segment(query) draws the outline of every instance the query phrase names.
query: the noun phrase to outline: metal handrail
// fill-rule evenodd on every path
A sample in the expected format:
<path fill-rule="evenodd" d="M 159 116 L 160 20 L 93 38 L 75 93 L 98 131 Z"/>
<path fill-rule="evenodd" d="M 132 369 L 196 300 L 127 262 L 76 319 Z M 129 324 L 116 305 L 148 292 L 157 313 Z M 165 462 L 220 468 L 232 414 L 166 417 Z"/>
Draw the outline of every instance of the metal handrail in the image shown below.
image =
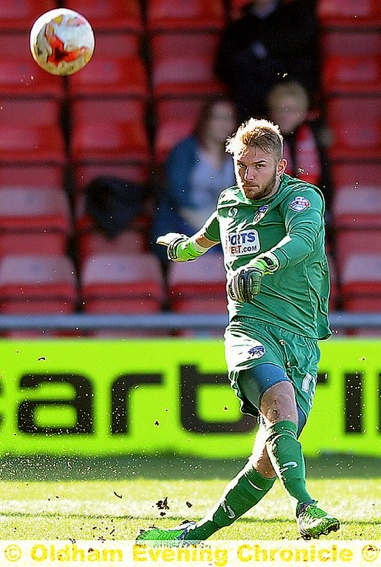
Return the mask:
<path fill-rule="evenodd" d="M 223 314 L 191 314 L 169 313 L 162 313 L 135 315 L 109 315 L 87 314 L 53 315 L 0 315 L 0 331 L 45 329 L 43 330 L 70 330 L 87 331 L 103 329 L 112 329 L 116 330 L 127 329 L 145 329 L 149 330 L 158 329 L 183 329 L 191 327 L 199 329 L 224 328 L 228 321 L 228 316 Z M 360 328 L 374 329 L 379 327 L 381 335 L 381 313 L 345 312 L 331 312 L 330 317 L 331 327 L 337 330 L 344 330 Z"/>

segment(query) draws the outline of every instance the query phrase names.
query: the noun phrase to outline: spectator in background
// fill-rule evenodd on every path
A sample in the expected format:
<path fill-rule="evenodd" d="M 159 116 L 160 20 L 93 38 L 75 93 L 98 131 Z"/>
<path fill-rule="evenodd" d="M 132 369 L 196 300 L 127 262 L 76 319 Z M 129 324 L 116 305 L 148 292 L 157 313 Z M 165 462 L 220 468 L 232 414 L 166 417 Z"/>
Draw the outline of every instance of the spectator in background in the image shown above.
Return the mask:
<path fill-rule="evenodd" d="M 286 172 L 290 175 L 318 186 L 324 194 L 326 203 L 327 219 L 329 221 L 332 196 L 331 189 L 330 170 L 324 144 L 324 130 L 319 122 L 308 119 L 309 107 L 309 100 L 307 92 L 301 83 L 295 81 L 279 82 L 272 88 L 267 98 L 268 116 L 272 122 L 279 125 L 284 141 L 284 155 L 288 163 Z"/>
<path fill-rule="evenodd" d="M 233 160 L 225 151 L 225 143 L 228 136 L 232 134 L 237 126 L 236 109 L 230 99 L 224 97 L 210 98 L 202 108 L 193 133 L 181 141 L 173 148 L 164 164 L 164 184 L 163 193 L 157 204 L 156 213 L 153 220 L 152 239 L 156 243 L 156 238 L 168 230 L 183 233 L 192 232 L 206 220 L 215 209 L 217 199 L 222 187 L 227 187 L 234 184 L 235 180 Z M 162 246 L 155 245 L 154 250 L 164 262 L 168 261 Z"/>
<path fill-rule="evenodd" d="M 215 70 L 217 77 L 229 87 L 231 96 L 237 107 L 240 120 L 244 121 L 251 117 L 263 117 L 266 113 L 266 98 L 270 89 L 283 78 L 300 81 L 306 89 L 313 102 L 320 88 L 318 22 L 315 9 L 316 0 L 253 0 L 242 8 L 242 17 L 229 23 L 222 35 L 215 59 Z"/>

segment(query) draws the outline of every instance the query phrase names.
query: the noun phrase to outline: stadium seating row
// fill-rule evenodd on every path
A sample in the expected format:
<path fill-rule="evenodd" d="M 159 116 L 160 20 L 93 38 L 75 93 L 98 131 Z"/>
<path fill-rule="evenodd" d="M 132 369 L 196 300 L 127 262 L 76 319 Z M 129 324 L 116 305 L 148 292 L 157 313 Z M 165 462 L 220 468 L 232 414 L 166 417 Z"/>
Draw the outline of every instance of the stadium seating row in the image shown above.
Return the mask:
<path fill-rule="evenodd" d="M 71 0 L 70 7 L 88 17 L 95 29 L 119 30 L 124 29 L 137 32 L 141 32 L 145 23 L 149 29 L 160 30 L 174 29 L 172 27 L 187 29 L 222 29 L 228 17 L 236 18 L 246 0 L 208 0 L 179 0 L 175 3 L 171 0 L 147 0 L 143 2 L 136 0 Z M 379 0 L 345 0 L 319 0 L 318 5 L 318 12 L 323 25 L 334 25 L 357 26 L 359 22 L 363 25 L 372 26 L 378 26 L 381 20 L 381 10 Z M 53 0 L 41 0 L 37 3 L 33 0 L 24 0 L 16 3 L 3 2 L 0 8 L 0 28 L 4 30 L 24 30 L 30 27 L 29 22 L 35 20 L 39 15 L 65 3 Z"/>
<path fill-rule="evenodd" d="M 4 314 L 66 314 L 78 311 L 95 314 L 114 314 L 159 313 L 166 304 L 174 313 L 226 313 L 225 274 L 221 258 L 216 254 L 207 254 L 194 264 L 175 263 L 170 265 L 167 280 L 163 277 L 157 257 L 148 252 L 118 253 L 114 252 L 109 254 L 100 252 L 90 253 L 77 271 L 70 256 L 62 254 L 14 254 L 4 256 L 0 261 L 0 311 Z M 381 246 L 377 252 L 370 252 L 367 245 L 366 253 L 357 251 L 354 245 L 342 270 L 341 289 L 343 307 L 347 312 L 381 310 Z M 334 301 L 336 291 L 336 283 L 333 270 L 332 283 Z M 369 239 L 373 234 L 369 231 L 362 237 Z"/>
<path fill-rule="evenodd" d="M 0 311 L 5 314 L 64 314 L 77 312 L 79 304 L 82 312 L 97 314 L 117 314 L 156 313 L 161 311 L 165 300 L 169 300 L 170 308 L 175 312 L 226 313 L 225 282 L 225 272 L 220 258 L 215 253 L 204 257 L 197 265 L 196 269 L 188 264 L 172 264 L 166 284 L 157 257 L 147 252 L 125 254 L 114 253 L 111 254 L 93 253 L 88 256 L 78 271 L 78 278 L 73 261 L 66 255 L 48 254 L 7 255 L 0 260 Z"/>
<path fill-rule="evenodd" d="M 147 127 L 146 106 L 143 101 L 135 98 L 117 98 L 111 97 L 99 99 L 89 97 L 73 100 L 70 109 L 69 143 L 65 145 L 64 132 L 60 125 L 61 106 L 57 101 L 33 99 L 27 101 L 4 97 L 0 102 L 2 109 L 2 120 L 0 124 L 0 159 L 2 163 L 49 163 L 79 165 L 83 163 L 140 163 L 149 168 L 153 157 L 156 163 L 160 163 L 172 145 L 181 137 L 189 133 L 194 125 L 195 115 L 203 100 L 201 96 L 194 99 L 165 97 L 157 101 L 156 134 L 152 156 Z M 343 160 L 353 161 L 362 159 L 378 161 L 381 156 L 381 112 L 378 95 L 357 93 L 352 96 L 331 96 L 327 102 L 327 117 L 333 136 L 330 155 L 334 161 Z"/>

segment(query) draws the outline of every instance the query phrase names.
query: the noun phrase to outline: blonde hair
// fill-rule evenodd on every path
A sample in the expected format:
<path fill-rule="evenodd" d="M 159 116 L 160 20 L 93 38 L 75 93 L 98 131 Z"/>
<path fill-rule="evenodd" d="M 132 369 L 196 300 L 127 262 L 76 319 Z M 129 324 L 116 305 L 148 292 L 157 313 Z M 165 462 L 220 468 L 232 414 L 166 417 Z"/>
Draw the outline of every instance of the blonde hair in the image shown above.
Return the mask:
<path fill-rule="evenodd" d="M 226 151 L 231 154 L 236 155 L 245 147 L 259 148 L 263 151 L 275 154 L 276 159 L 281 159 L 283 155 L 283 137 L 278 126 L 266 119 L 261 119 L 251 118 L 239 127 L 236 133 L 227 139 L 226 147 Z"/>
<path fill-rule="evenodd" d="M 290 96 L 293 97 L 304 111 L 307 111 L 309 107 L 309 98 L 307 92 L 303 86 L 296 81 L 287 81 L 289 82 L 280 83 L 276 84 L 270 92 L 267 98 L 267 103 L 270 110 L 274 105 L 278 103 L 279 99 Z"/>

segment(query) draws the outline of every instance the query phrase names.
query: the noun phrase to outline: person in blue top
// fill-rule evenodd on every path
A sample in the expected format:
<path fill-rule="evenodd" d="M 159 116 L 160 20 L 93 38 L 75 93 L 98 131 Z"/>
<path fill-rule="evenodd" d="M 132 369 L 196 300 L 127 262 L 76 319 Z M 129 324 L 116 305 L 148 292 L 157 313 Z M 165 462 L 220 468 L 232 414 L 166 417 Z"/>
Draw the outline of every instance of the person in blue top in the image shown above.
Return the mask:
<path fill-rule="evenodd" d="M 225 142 L 227 137 L 232 134 L 237 125 L 235 106 L 229 99 L 224 97 L 209 98 L 201 110 L 192 134 L 179 142 L 169 154 L 164 164 L 164 186 L 162 194 L 157 203 L 152 226 L 152 242 L 155 243 L 158 236 L 169 230 L 176 232 L 194 232 L 207 218 L 214 211 L 221 188 L 233 185 L 235 181 L 233 158 L 225 153 Z M 167 256 L 162 247 L 155 244 L 153 249 L 163 262 L 167 262 Z"/>

